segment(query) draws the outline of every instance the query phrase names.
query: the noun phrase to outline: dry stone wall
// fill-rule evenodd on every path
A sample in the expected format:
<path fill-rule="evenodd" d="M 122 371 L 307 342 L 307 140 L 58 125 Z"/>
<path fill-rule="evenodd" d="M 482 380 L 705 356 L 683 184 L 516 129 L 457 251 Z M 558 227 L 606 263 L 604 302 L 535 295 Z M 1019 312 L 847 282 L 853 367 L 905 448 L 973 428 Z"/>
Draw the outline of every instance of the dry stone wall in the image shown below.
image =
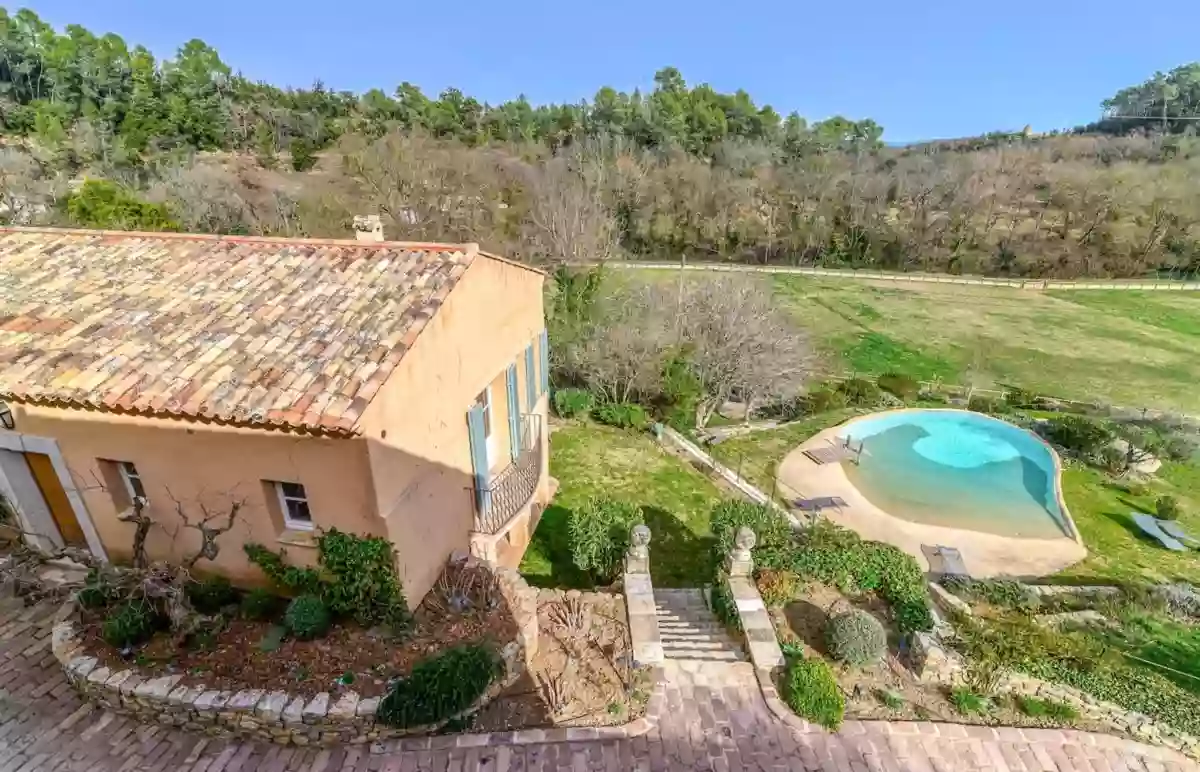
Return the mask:
<path fill-rule="evenodd" d="M 113 712 L 137 717 L 140 721 L 178 727 L 217 737 L 235 737 L 264 740 L 283 745 L 328 745 L 358 743 L 429 733 L 439 728 L 440 724 L 400 729 L 375 721 L 380 697 L 362 697 L 353 691 L 302 696 L 283 690 L 248 689 L 239 691 L 210 690 L 201 685 L 183 685 L 183 675 L 149 676 L 133 668 L 114 670 L 101 664 L 84 646 L 79 635 L 79 612 L 73 599 L 63 607 L 52 633 L 52 650 L 68 680 L 84 699 Z M 504 673 L 464 714 L 477 711 L 524 674 L 537 649 L 537 592 L 528 586 L 515 570 L 496 570 L 497 585 L 517 623 L 518 637 L 501 648 Z"/>

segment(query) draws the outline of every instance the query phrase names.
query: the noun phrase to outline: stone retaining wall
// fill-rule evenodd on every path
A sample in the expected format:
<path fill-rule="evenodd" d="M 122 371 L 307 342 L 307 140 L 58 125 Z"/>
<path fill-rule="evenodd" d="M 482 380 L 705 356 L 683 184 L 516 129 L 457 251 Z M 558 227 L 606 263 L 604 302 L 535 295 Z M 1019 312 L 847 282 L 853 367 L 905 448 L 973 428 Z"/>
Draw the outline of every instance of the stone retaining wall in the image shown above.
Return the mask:
<path fill-rule="evenodd" d="M 116 713 L 135 716 L 143 722 L 180 727 L 216 737 L 238 737 L 264 740 L 283 745 L 327 745 L 369 742 L 432 732 L 442 724 L 400 729 L 375 721 L 380 697 L 363 698 L 353 691 L 304 697 L 281 690 L 271 691 L 252 689 L 237 691 L 210 690 L 201 685 L 182 685 L 183 675 L 150 677 L 133 669 L 111 670 L 88 653 L 80 640 L 77 607 L 73 599 L 64 604 L 52 633 L 52 650 L 68 680 L 84 699 Z M 517 638 L 500 649 L 504 673 L 464 714 L 472 713 L 488 703 L 525 673 L 538 645 L 537 594 L 514 570 L 496 569 L 497 584 L 518 626 Z"/>

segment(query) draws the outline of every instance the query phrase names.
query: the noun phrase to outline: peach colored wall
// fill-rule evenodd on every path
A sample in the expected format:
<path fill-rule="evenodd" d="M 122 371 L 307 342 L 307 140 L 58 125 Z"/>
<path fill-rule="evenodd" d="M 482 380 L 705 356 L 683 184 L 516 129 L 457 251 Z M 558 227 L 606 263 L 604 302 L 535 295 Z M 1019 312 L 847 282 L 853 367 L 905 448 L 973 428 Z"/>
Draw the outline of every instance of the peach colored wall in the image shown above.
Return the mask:
<path fill-rule="evenodd" d="M 544 327 L 541 274 L 482 256 L 478 256 L 364 413 L 360 424 L 367 440 L 378 511 L 384 514 L 389 535 L 397 546 L 402 579 L 411 603 L 424 596 L 439 574 L 452 551 L 467 549 L 475 511 L 466 414 L 478 393 L 490 383 L 493 387 L 493 431 L 497 433 L 496 468 L 501 469 L 509 463 L 505 369 L 510 363 L 517 362 L 521 410 L 525 410 L 524 351 Z M 544 434 L 546 399 L 538 403 Z"/>
<path fill-rule="evenodd" d="M 361 439 L 332 439 L 153 418 L 143 418 L 80 410 L 14 405 L 17 432 L 56 440 L 111 560 L 129 558 L 134 527 L 118 520 L 117 501 L 125 497 L 108 489 L 99 460 L 130 461 L 136 465 L 150 502 L 149 513 L 161 527 L 152 529 L 147 544 L 151 559 L 176 560 L 193 552 L 200 540 L 194 531 L 182 530 L 172 497 L 181 501 L 190 518 L 200 517 L 200 502 L 213 511 L 223 511 L 235 497 L 243 502 L 237 526 L 219 542 L 222 548 L 213 568 L 238 582 L 263 582 L 262 572 L 248 562 L 240 545 L 254 540 L 274 549 L 284 546 L 297 564 L 315 559 L 315 548 L 280 545 L 281 523 L 272 522 L 262 480 L 294 481 L 304 484 L 315 525 L 363 534 L 382 535 L 386 532 L 377 516 L 365 441 Z M 201 560 L 200 571 L 213 564 Z"/>

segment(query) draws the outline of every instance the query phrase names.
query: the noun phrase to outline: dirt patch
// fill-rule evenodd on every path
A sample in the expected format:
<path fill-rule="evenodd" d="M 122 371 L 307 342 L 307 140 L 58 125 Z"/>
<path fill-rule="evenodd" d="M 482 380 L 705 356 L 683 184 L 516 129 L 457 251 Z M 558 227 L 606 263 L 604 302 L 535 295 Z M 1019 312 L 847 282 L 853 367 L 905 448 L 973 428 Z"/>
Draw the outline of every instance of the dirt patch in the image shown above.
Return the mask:
<path fill-rule="evenodd" d="M 577 727 L 619 725 L 643 715 L 651 686 L 647 670 L 633 668 L 624 600 L 621 595 L 606 593 L 588 593 L 541 590 L 539 594 L 539 648 L 529 673 L 494 700 L 475 717 L 471 731 L 495 731 L 544 726 L 572 726 Z"/>
<path fill-rule="evenodd" d="M 335 624 L 325 637 L 307 642 L 284 637 L 278 620 L 252 621 L 236 617 L 236 611 L 222 617 L 223 626 L 218 632 L 195 635 L 181 645 L 165 632 L 157 635 L 142 646 L 122 654 L 102 639 L 103 612 L 85 612 L 81 633 L 85 648 L 112 669 L 136 668 L 143 676 L 183 675 L 182 685 L 234 691 L 244 689 L 282 690 L 305 696 L 351 688 L 362 697 L 383 696 L 391 680 L 408 674 L 417 662 L 458 643 L 490 643 L 497 650 L 517 637 L 517 625 L 497 592 L 475 592 L 448 605 L 435 587 L 414 615 L 415 624 L 410 634 L 398 640 L 379 628 L 366 629 L 349 622 Z M 274 637 L 277 649 L 269 644 Z"/>

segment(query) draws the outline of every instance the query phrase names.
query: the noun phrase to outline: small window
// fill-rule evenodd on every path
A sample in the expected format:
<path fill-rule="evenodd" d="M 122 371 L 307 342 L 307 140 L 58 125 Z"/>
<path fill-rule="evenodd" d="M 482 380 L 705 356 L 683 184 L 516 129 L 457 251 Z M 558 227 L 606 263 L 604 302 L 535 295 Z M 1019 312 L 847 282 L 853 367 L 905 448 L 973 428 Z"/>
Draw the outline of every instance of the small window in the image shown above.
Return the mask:
<path fill-rule="evenodd" d="M 490 396 L 492 387 L 488 386 L 475 399 L 474 404 L 482 408 L 484 434 L 485 438 L 490 438 L 492 434 L 492 421 L 491 400 Z"/>
<path fill-rule="evenodd" d="M 312 530 L 314 527 L 304 485 L 298 483 L 286 482 L 275 482 L 274 486 L 279 498 L 280 506 L 286 528 L 297 530 Z"/>
<path fill-rule="evenodd" d="M 124 485 L 131 501 L 138 497 L 147 498 L 144 486 L 139 473 L 134 463 L 125 461 L 117 462 L 117 466 Z"/>

